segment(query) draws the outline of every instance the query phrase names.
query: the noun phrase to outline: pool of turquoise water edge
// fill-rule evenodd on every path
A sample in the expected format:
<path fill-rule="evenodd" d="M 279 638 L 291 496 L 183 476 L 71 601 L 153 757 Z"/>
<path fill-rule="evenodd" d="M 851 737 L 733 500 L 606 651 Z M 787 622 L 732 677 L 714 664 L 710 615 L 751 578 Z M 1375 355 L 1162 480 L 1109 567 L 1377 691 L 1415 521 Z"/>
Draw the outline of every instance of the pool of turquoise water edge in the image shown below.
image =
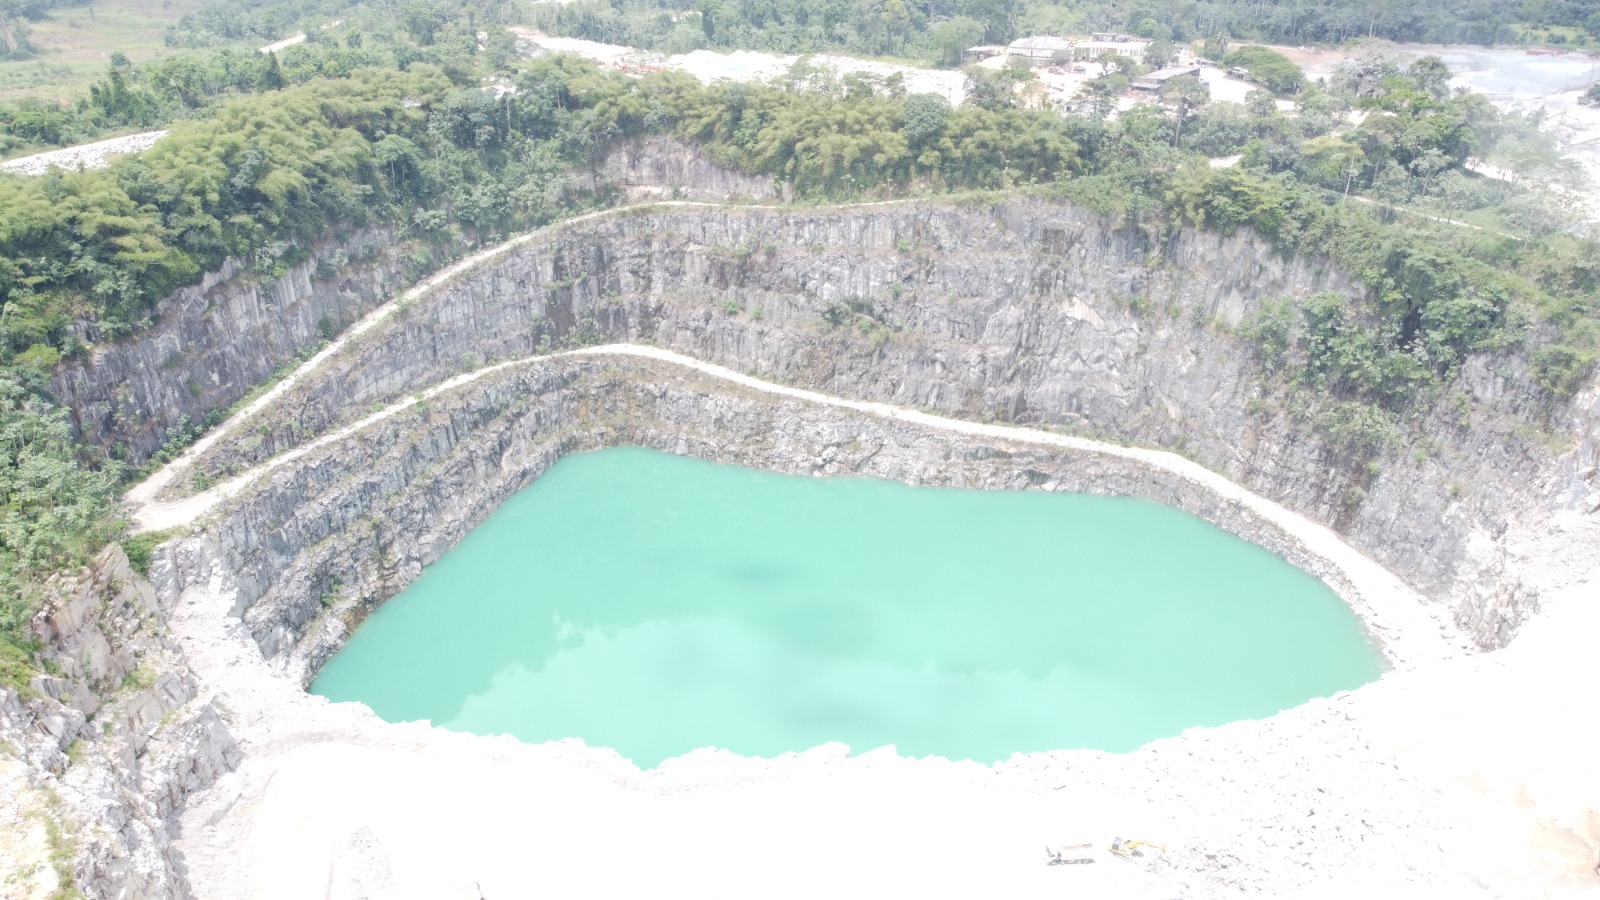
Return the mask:
<path fill-rule="evenodd" d="M 1188 728 L 1260 717 L 1376 679 L 1384 664 L 1349 608 L 1324 584 L 1273 554 L 1180 510 L 1137 499 L 1076 494 L 916 487 L 865 477 L 807 479 L 624 446 L 565 458 L 503 505 L 403 592 L 379 607 L 319 674 L 311 690 L 332 699 L 364 702 L 386 721 L 428 720 L 447 729 L 541 741 L 571 737 L 616 749 L 644 769 L 703 745 L 764 757 L 840 740 L 858 752 L 893 743 L 901 754 L 994 762 L 1017 752 L 1078 748 L 1123 752 Z"/>

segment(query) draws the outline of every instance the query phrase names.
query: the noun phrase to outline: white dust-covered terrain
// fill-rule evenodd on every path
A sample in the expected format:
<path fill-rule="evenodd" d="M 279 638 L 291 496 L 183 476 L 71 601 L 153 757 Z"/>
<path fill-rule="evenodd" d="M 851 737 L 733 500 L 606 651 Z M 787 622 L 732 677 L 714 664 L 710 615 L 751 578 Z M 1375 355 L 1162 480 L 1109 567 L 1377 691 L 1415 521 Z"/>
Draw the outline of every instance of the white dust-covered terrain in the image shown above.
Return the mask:
<path fill-rule="evenodd" d="M 1576 202 L 1582 205 L 1590 221 L 1600 221 L 1600 105 L 1587 105 L 1579 101 L 1600 74 L 1600 61 L 1574 52 L 1560 56 L 1528 56 L 1525 51 L 1506 49 L 1445 49 L 1439 54 L 1453 70 L 1452 85 L 1486 95 L 1499 106 L 1538 116 L 1540 129 L 1552 135 L 1562 157 L 1576 162 L 1582 171 L 1583 182 L 1566 193 Z"/>
<path fill-rule="evenodd" d="M 1405 44 L 1388 46 L 1405 62 L 1430 55 L 1438 56 L 1452 70 L 1451 87 L 1483 95 L 1503 110 L 1516 110 L 1537 118 L 1538 128 L 1551 135 L 1562 158 L 1576 163 L 1581 171 L 1580 184 L 1562 191 L 1590 222 L 1600 221 L 1600 106 L 1581 103 L 1585 91 L 1600 78 L 1600 61 L 1576 50 L 1556 55 L 1530 54 L 1527 48 Z M 1364 52 L 1359 48 L 1313 50 L 1277 47 L 1303 68 L 1309 79 L 1329 78 L 1353 53 Z M 1499 167 L 1477 164 L 1472 167 L 1482 174 L 1521 182 L 1525 175 Z"/>

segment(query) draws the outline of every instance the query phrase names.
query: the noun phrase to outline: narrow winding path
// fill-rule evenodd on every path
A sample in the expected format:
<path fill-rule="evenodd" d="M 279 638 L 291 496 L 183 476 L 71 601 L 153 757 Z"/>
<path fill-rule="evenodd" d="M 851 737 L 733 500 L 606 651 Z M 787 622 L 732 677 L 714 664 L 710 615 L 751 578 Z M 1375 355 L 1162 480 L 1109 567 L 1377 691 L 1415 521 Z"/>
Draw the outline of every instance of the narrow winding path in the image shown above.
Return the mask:
<path fill-rule="evenodd" d="M 241 423 L 267 407 L 342 350 L 353 340 L 389 318 L 399 309 L 461 274 L 499 257 L 555 229 L 608 217 L 641 206 L 621 206 L 573 217 L 545 228 L 523 234 L 464 257 L 439 270 L 393 299 L 375 308 L 266 391 L 236 410 L 224 421 L 200 438 L 181 454 L 128 492 L 124 499 L 135 508 L 136 531 L 159 530 L 192 521 L 193 516 L 165 516 L 167 524 L 151 525 L 143 517 L 144 511 L 161 505 L 151 502 L 174 478 Z M 718 204 L 688 201 L 660 201 L 646 206 L 714 206 Z M 362 420 L 358 425 L 370 424 L 392 411 Z M 250 472 L 240 478 L 248 480 Z"/>
<path fill-rule="evenodd" d="M 453 279 L 547 234 L 576 225 L 652 208 L 724 208 L 727 204 L 703 201 L 661 200 L 613 207 L 579 215 L 512 238 L 459 259 L 436 272 L 389 301 L 372 310 L 270 388 L 231 413 L 228 418 L 191 444 L 183 453 L 130 490 L 124 499 L 134 507 L 136 531 L 160 530 L 187 523 L 215 503 L 207 504 L 191 515 L 160 513 L 162 524 L 155 524 L 150 511 L 165 506 L 177 509 L 173 504 L 156 504 L 154 499 L 173 478 L 253 415 L 266 408 L 350 344 L 356 338 L 393 316 L 396 311 Z M 424 395 L 433 396 L 437 391 L 503 368 L 506 363 L 447 381 Z M 918 198 L 853 203 L 844 208 L 855 209 L 918 203 Z M 403 403 L 362 420 L 351 428 L 358 429 L 390 415 L 409 404 Z M 786 208 L 779 205 L 738 204 L 737 209 L 778 210 Z M 253 475 L 246 473 L 232 482 L 247 483 Z M 298 456 L 266 463 L 271 468 Z M 338 435 L 349 434 L 351 429 L 342 429 Z M 237 487 L 223 495 L 232 496 Z M 268 471 L 259 467 L 254 472 Z"/>

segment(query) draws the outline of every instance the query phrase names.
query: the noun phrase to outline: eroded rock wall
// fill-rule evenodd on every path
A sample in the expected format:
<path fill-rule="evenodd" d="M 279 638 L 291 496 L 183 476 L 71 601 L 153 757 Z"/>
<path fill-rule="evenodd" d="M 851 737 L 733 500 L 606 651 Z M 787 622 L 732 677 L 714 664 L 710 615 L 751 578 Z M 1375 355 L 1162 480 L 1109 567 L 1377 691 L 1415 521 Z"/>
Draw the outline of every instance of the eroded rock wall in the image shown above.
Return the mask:
<path fill-rule="evenodd" d="M 407 263 L 394 249 L 395 233 L 374 230 L 316 247 L 309 257 L 276 279 L 263 278 L 230 259 L 195 285 L 178 290 L 158 304 L 152 316 L 158 325 L 130 339 L 96 345 L 83 357 L 62 362 L 51 378 L 51 390 L 70 411 L 80 437 L 136 465 L 150 458 L 177 433 L 199 426 L 211 412 L 224 410 L 285 365 L 356 320 L 392 295 L 406 280 Z"/>
<path fill-rule="evenodd" d="M 1183 232 L 1159 256 L 1135 234 L 1106 228 L 1097 218 L 1062 205 L 1020 202 L 994 208 L 907 204 L 816 212 L 704 209 L 633 213 L 554 232 L 397 313 L 393 326 L 360 342 L 285 405 L 292 414 L 260 439 L 237 442 L 208 462 L 214 475 L 238 470 L 382 403 L 490 361 L 517 358 L 552 347 L 606 339 L 650 342 L 759 375 L 852 396 L 868 397 L 970 417 L 1065 424 L 1126 439 L 1193 448 L 1198 457 L 1235 455 L 1255 380 L 1251 359 L 1226 334 L 1265 298 L 1303 296 L 1321 289 L 1354 290 L 1338 277 L 1283 260 L 1255 240 Z"/>
<path fill-rule="evenodd" d="M 368 229 L 308 248 L 307 257 L 280 276 L 266 277 L 232 258 L 195 285 L 178 290 L 158 303 L 152 315 L 155 326 L 121 340 L 102 342 L 92 328 L 83 336 L 92 344 L 86 355 L 62 362 L 51 378 L 51 390 L 70 411 L 80 437 L 135 465 L 143 464 L 174 438 L 234 404 L 257 386 L 397 293 L 430 266 L 431 255 L 458 252 L 466 247 L 431 247 L 393 229 Z M 576 204 L 604 196 L 670 196 L 701 200 L 761 200 L 778 195 L 770 178 L 747 176 L 718 167 L 697 148 L 668 139 L 617 144 L 592 170 L 569 173 L 563 192 Z"/>
<path fill-rule="evenodd" d="M 1505 644 L 1539 604 L 1501 540 L 1511 526 L 1558 510 L 1592 514 L 1600 507 L 1596 476 L 1600 392 L 1593 383 L 1569 406 L 1541 409 L 1524 366 L 1512 356 L 1470 359 L 1456 388 L 1473 402 L 1433 414 L 1423 441 L 1354 471 L 1302 417 L 1262 390 L 1249 344 L 1236 334 L 1266 300 L 1355 287 L 1341 274 L 1280 256 L 1253 236 L 1180 232 L 1159 247 L 1066 205 L 1023 200 L 961 204 L 898 203 L 814 210 L 656 207 L 553 230 L 408 306 L 202 460 L 210 476 L 233 473 L 391 401 L 483 364 L 582 343 L 621 339 L 653 343 L 769 379 L 972 418 L 1039 424 L 1177 449 L 1265 495 L 1329 524 L 1451 610 L 1485 648 Z M 400 417 L 281 473 L 198 536 L 168 547 L 152 572 L 164 597 L 220 575 L 238 588 L 235 610 L 263 651 L 292 676 L 305 680 L 373 606 L 405 586 L 506 498 L 566 452 L 625 442 L 796 473 L 862 473 L 919 483 L 1091 490 L 1151 497 L 1194 511 L 1316 570 L 1291 541 L 1222 505 L 1118 463 L 926 435 L 896 424 L 813 410 L 703 383 L 671 367 L 635 372 L 596 362 L 519 368 Z M 156 604 L 113 557 L 39 622 L 59 673 L 38 681 L 35 697 L 0 696 L 0 732 L 18 744 L 35 775 L 59 782 L 84 842 L 77 873 L 91 896 L 181 896 L 183 880 L 166 844 L 165 817 L 237 759 L 228 729 L 163 636 Z M 157 328 L 61 368 L 54 383 L 87 437 L 145 460 L 179 425 L 225 408 L 325 334 L 395 294 L 403 261 L 382 249 L 334 273 L 316 257 L 269 286 L 229 268 L 164 302 Z M 769 196 L 698 159 L 670 159 L 645 147 L 606 176 L 638 189 L 654 178 L 702 180 L 688 196 Z"/>
<path fill-rule="evenodd" d="M 633 199 L 679 199 L 761 201 L 791 198 L 785 186 L 776 185 L 771 177 L 747 175 L 716 164 L 698 147 L 669 139 L 653 137 L 616 147 L 608 156 L 599 174 L 599 183 L 614 185 Z"/>
<path fill-rule="evenodd" d="M 1057 451 L 771 393 L 678 365 L 631 356 L 574 354 L 504 366 L 382 418 L 348 439 L 316 449 L 274 471 L 219 512 L 195 535 L 173 543 L 155 571 L 164 596 L 182 594 L 198 605 L 231 600 L 258 646 L 278 670 L 303 683 L 374 605 L 406 585 L 511 493 L 567 452 L 622 442 L 800 474 L 867 474 L 915 483 L 1015 489 L 1094 490 L 1148 497 L 1189 509 L 1316 571 L 1285 536 L 1205 491 L 1110 453 Z M 1479 701 L 1516 692 L 1453 685 L 1469 668 L 1402 672 L 1353 693 L 1315 701 L 1267 720 L 1196 730 L 1125 756 L 1085 751 L 1018 757 L 998 768 L 1008 789 L 1032 781 L 1040 790 L 1103 789 L 1132 803 L 1153 802 L 1191 824 L 1163 831 L 1173 843 L 1171 876 L 1188 896 L 1281 895 L 1327 883 L 1450 885 L 1462 896 L 1487 886 L 1479 841 L 1464 838 L 1460 818 L 1434 785 L 1456 781 L 1456 769 L 1401 764 L 1383 727 L 1386 705 L 1407 697 L 1413 716 L 1471 720 Z M 296 694 L 307 741 L 329 740 L 320 711 L 349 709 Z M 767 769 L 769 761 L 724 757 L 715 784 Z M 1429 686 L 1448 686 L 1453 705 L 1436 708 Z M 1450 661 L 1495 670 L 1506 656 Z M 464 752 L 445 768 L 444 784 L 454 784 Z M 366 732 L 347 732 L 330 739 L 367 742 Z M 440 737 L 444 731 L 395 726 Z"/>
<path fill-rule="evenodd" d="M 1256 237 L 1185 231 L 1158 247 L 1068 205 L 1018 199 L 1002 203 L 873 204 L 842 209 L 680 208 L 637 210 L 549 232 L 398 311 L 390 325 L 362 337 L 316 376 L 202 461 L 201 470 L 213 478 L 235 473 L 383 404 L 485 364 L 575 344 L 618 339 L 651 343 L 777 381 L 972 418 L 1055 425 L 1093 436 L 1172 448 L 1336 529 L 1438 602 L 1484 647 L 1502 646 L 1537 607 L 1537 594 L 1509 571 L 1497 541 L 1511 520 L 1564 495 L 1593 492 L 1593 468 L 1561 470 L 1550 434 L 1572 426 L 1593 441 L 1594 419 L 1564 412 L 1548 434 L 1529 424 L 1549 414 L 1516 358 L 1474 358 L 1456 387 L 1466 401 L 1427 421 L 1425 440 L 1369 462 L 1345 458 L 1303 412 L 1264 392 L 1252 345 L 1237 333 L 1266 302 L 1329 290 L 1356 293 L 1349 279 L 1305 261 L 1285 259 Z"/>
<path fill-rule="evenodd" d="M 46 804 L 67 843 L 57 848 L 31 831 L 24 844 L 62 856 L 79 888 L 89 897 L 189 897 L 180 862 L 171 852 L 168 821 L 185 800 L 237 763 L 240 751 L 219 710 L 205 694 L 169 636 L 149 583 L 131 571 L 121 551 L 113 546 L 81 579 L 58 582 L 58 597 L 34 623 L 50 671 L 22 692 L 0 689 L 0 741 L 14 748 L 21 762 L 4 775 L 28 784 L 29 805 Z M 309 256 L 280 276 L 265 277 L 234 260 L 161 301 L 153 312 L 154 326 L 125 339 L 104 342 L 92 323 L 82 327 L 92 350 L 57 367 L 50 387 L 68 409 L 79 436 L 138 466 L 177 437 L 230 407 L 263 382 L 395 294 L 419 271 L 415 253 L 429 248 L 387 229 L 351 233 L 309 249 Z M 620 145 L 591 173 L 572 173 L 567 193 L 597 195 L 674 193 L 708 201 L 772 196 L 771 179 L 753 179 L 719 170 L 693 148 L 662 141 Z M 27 862 L 40 885 L 59 885 L 43 856 Z M 675 192 L 661 187 L 663 178 L 679 186 Z"/>

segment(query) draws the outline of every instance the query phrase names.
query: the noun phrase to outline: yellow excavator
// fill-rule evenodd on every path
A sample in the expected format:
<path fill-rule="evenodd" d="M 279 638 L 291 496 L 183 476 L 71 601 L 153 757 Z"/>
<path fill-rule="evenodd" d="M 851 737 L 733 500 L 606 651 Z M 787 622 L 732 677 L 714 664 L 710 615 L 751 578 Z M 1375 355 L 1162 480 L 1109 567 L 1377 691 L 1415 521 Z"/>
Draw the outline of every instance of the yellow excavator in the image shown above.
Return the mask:
<path fill-rule="evenodd" d="M 1165 854 L 1167 847 L 1163 844 L 1155 844 L 1149 841 L 1134 839 L 1125 840 L 1119 837 L 1114 839 L 1108 849 L 1114 856 L 1130 861 L 1145 856 L 1145 852 L 1139 848 L 1147 847 L 1158 850 Z"/>

